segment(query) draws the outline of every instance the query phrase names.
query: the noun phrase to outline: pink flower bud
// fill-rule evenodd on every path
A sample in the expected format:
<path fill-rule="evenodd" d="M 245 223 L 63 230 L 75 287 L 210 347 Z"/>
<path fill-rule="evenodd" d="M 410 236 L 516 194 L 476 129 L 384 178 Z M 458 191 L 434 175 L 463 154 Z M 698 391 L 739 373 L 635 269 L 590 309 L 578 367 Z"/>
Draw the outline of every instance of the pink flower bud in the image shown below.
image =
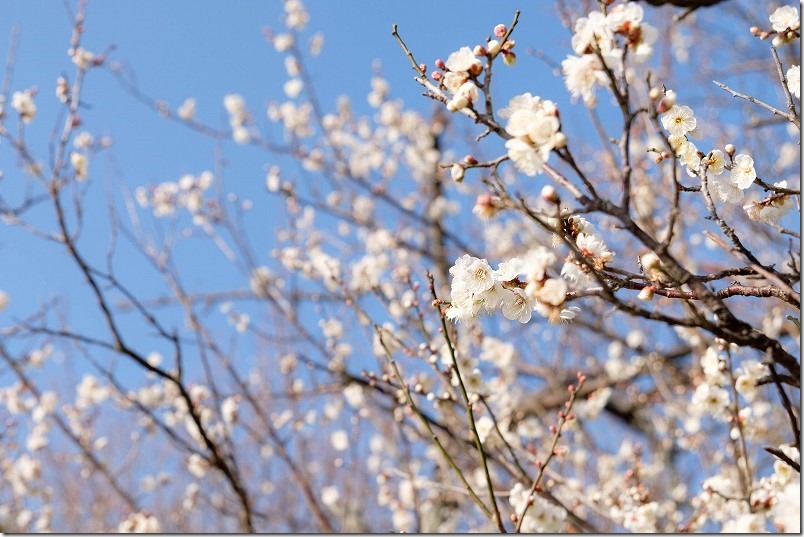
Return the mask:
<path fill-rule="evenodd" d="M 424 73 L 428 72 L 427 71 L 427 65 L 423 63 L 420 63 L 419 65 L 419 69 Z"/>
<path fill-rule="evenodd" d="M 506 26 L 503 24 L 499 24 L 494 27 L 494 35 L 499 38 L 501 38 L 506 34 L 507 30 Z"/>
<path fill-rule="evenodd" d="M 752 26 L 750 29 L 750 33 L 755 36 L 757 36 L 761 33 L 761 29 L 756 26 Z"/>
<path fill-rule="evenodd" d="M 443 60 L 439 58 L 440 59 L 436 59 L 434 63 L 437 69 L 446 70 L 446 66 Z"/>
<path fill-rule="evenodd" d="M 476 158 L 471 155 L 466 155 L 463 160 L 468 165 L 474 165 L 478 164 L 478 162 Z"/>
<path fill-rule="evenodd" d="M 440 71 L 436 71 L 431 75 L 433 79 L 433 80 L 438 81 L 442 78 L 442 74 Z"/>

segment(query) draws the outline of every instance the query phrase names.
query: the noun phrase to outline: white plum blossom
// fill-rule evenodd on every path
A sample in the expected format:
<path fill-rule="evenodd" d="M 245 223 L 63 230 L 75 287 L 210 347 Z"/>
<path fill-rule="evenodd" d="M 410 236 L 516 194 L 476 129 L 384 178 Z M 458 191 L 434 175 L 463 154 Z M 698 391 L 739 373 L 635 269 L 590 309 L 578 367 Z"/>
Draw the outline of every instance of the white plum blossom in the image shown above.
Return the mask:
<path fill-rule="evenodd" d="M 544 164 L 553 149 L 559 147 L 565 143 L 564 135 L 560 131 L 560 123 L 557 116 L 557 110 L 553 102 L 532 96 L 529 92 L 510 99 L 508 107 L 500 111 L 500 116 L 508 120 L 506 124 L 506 131 L 513 137 L 506 142 L 507 153 L 517 169 L 530 176 L 540 173 Z"/>
<path fill-rule="evenodd" d="M 753 183 L 757 176 L 754 166 L 754 161 L 749 155 L 743 154 L 737 154 L 733 160 L 733 166 L 730 173 L 730 179 L 740 189 L 744 190 L 750 187 Z"/>
<path fill-rule="evenodd" d="M 726 162 L 724 155 L 722 151 L 716 149 L 710 152 L 707 161 L 707 170 L 710 174 L 715 175 L 720 175 L 724 171 Z"/>
<path fill-rule="evenodd" d="M 12 96 L 11 105 L 19 114 L 24 124 L 28 124 L 33 120 L 37 112 L 37 107 L 33 98 L 33 91 L 29 89 L 27 90 L 14 92 Z"/>
<path fill-rule="evenodd" d="M 460 72 L 478 74 L 482 69 L 482 63 L 473 52 L 471 48 L 465 46 L 454 52 L 449 55 L 445 63 L 447 70 L 454 72 Z"/>
<path fill-rule="evenodd" d="M 661 117 L 661 121 L 664 128 L 669 131 L 671 135 L 678 136 L 682 136 L 694 130 L 697 125 L 697 121 L 691 108 L 685 105 L 681 106 L 675 105 Z"/>
<path fill-rule="evenodd" d="M 77 180 L 82 181 L 87 178 L 88 170 L 88 160 L 86 155 L 80 152 L 71 152 L 70 157 L 70 161 L 75 171 L 75 175 Z"/>
<path fill-rule="evenodd" d="M 504 294 L 505 298 L 503 300 L 501 307 L 503 315 L 510 320 L 516 320 L 523 324 L 528 322 L 531 318 L 533 309 L 533 304 L 529 298 L 521 288 L 513 288 L 509 292 Z"/>
<path fill-rule="evenodd" d="M 606 75 L 602 68 L 599 58 L 593 54 L 586 54 L 579 56 L 568 55 L 566 59 L 562 61 L 561 65 L 565 80 L 565 84 L 574 99 L 581 97 L 586 105 L 590 107 L 596 105 L 595 89 L 596 85 L 603 85 L 606 81 Z"/>
<path fill-rule="evenodd" d="M 743 207 L 747 215 L 753 220 L 773 225 L 777 223 L 779 219 L 785 216 L 795 205 L 791 195 L 776 193 L 771 193 L 766 199 L 759 202 L 754 202 Z M 774 182 L 774 186 L 781 188 L 787 188 L 787 181 Z"/>
<path fill-rule="evenodd" d="M 580 55 L 590 53 L 595 48 L 606 51 L 612 48 L 614 39 L 613 33 L 611 31 L 606 17 L 600 11 L 593 11 L 586 17 L 579 18 L 575 24 L 571 44 L 574 51 Z"/>
<path fill-rule="evenodd" d="M 517 169 L 529 176 L 534 176 L 542 172 L 544 163 L 543 159 L 537 151 L 529 144 L 518 138 L 513 138 L 505 142 L 508 156 L 512 161 Z"/>
<path fill-rule="evenodd" d="M 743 199 L 744 195 L 743 191 L 727 177 L 721 175 L 721 176 L 712 178 L 711 183 L 714 187 L 715 191 L 720 199 L 724 202 L 734 204 L 738 203 Z"/>
<path fill-rule="evenodd" d="M 787 88 L 796 98 L 800 98 L 800 87 L 801 83 L 800 78 L 800 65 L 793 65 L 786 71 Z"/>
<path fill-rule="evenodd" d="M 726 408 L 730 401 L 729 393 L 726 389 L 703 382 L 696 389 L 693 395 L 691 402 L 694 408 L 715 416 L 721 416 L 725 413 Z"/>
<path fill-rule="evenodd" d="M 196 112 L 196 103 L 195 99 L 191 98 L 187 98 L 177 110 L 177 114 L 179 118 L 185 121 L 191 121 L 195 118 Z"/>
<path fill-rule="evenodd" d="M 798 11 L 796 7 L 790 6 L 780 6 L 768 17 L 774 31 L 779 32 L 783 32 L 789 29 L 798 29 L 800 26 Z"/>
<path fill-rule="evenodd" d="M 495 282 L 493 270 L 486 260 L 475 258 L 467 254 L 457 259 L 455 265 L 448 270 L 453 276 L 453 287 L 460 287 L 473 294 L 480 294 L 492 288 Z"/>

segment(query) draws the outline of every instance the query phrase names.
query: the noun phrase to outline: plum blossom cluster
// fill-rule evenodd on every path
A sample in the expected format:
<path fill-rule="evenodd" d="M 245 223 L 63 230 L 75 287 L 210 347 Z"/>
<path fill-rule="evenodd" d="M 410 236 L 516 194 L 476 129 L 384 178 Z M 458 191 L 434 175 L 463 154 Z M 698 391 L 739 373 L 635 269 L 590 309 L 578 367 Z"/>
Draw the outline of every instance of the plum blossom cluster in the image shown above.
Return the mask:
<path fill-rule="evenodd" d="M 26 124 L 31 123 L 35 117 L 37 112 L 37 105 L 35 104 L 34 97 L 37 91 L 33 88 L 22 91 L 16 91 L 12 96 L 11 105 L 18 113 L 21 120 Z"/>
<path fill-rule="evenodd" d="M 575 310 L 561 308 L 566 299 L 567 285 L 563 279 L 547 277 L 547 268 L 557 260 L 554 253 L 540 246 L 529 251 L 521 258 L 515 258 L 500 264 L 497 270 L 493 270 L 487 260 L 473 257 L 467 254 L 457 259 L 450 271 L 453 277 L 451 285 L 451 305 L 446 311 L 446 317 L 455 321 L 469 322 L 484 314 L 489 314 L 499 309 L 507 319 L 527 323 L 535 311 L 554 322 L 575 318 Z M 525 274 L 525 282 L 518 280 L 521 274 Z"/>
<path fill-rule="evenodd" d="M 135 192 L 136 200 L 142 208 L 151 207 L 155 216 L 161 217 L 173 214 L 177 208 L 186 208 L 194 217 L 197 224 L 203 221 L 203 209 L 205 205 L 204 192 L 213 184 L 213 174 L 207 170 L 196 176 L 188 174 L 181 177 L 178 182 L 166 182 L 150 187 L 138 187 Z"/>
<path fill-rule="evenodd" d="M 250 117 L 243 98 L 237 94 L 229 94 L 224 97 L 224 107 L 229 115 L 229 119 L 232 130 L 232 139 L 236 142 L 242 144 L 248 143 L 251 139 L 251 135 L 247 127 L 247 123 Z M 185 115 L 189 115 L 189 110 L 184 110 Z"/>
<path fill-rule="evenodd" d="M 509 39 L 499 40 L 489 38 L 485 46 L 479 45 L 473 48 L 465 46 L 450 54 L 445 62 L 439 59 L 435 63 L 436 67 L 443 71 L 435 71 L 431 77 L 438 82 L 440 86 L 446 89 L 453 97 L 447 101 L 447 109 L 453 112 L 460 111 L 472 106 L 478 100 L 479 94 L 477 81 L 484 69 L 481 58 L 488 58 L 489 63 L 502 53 L 505 65 L 514 65 L 516 57 L 512 50 L 515 45 L 515 41 Z M 505 25 L 499 24 L 494 28 L 494 35 L 499 38 L 504 38 L 508 33 Z"/>
<path fill-rule="evenodd" d="M 563 277 L 573 282 L 582 288 L 587 288 L 595 283 L 593 271 L 600 272 L 613 260 L 615 253 L 611 251 L 597 233 L 593 225 L 583 217 L 573 216 L 566 219 L 565 229 L 569 232 L 570 236 L 574 238 L 578 253 L 570 253 L 561 271 Z M 558 219 L 551 219 L 552 223 L 556 224 Z"/>
<path fill-rule="evenodd" d="M 555 105 L 552 101 L 542 99 L 529 93 L 525 93 L 511 99 L 508 107 L 501 110 L 499 116 L 507 120 L 505 130 L 512 138 L 506 141 L 507 154 L 518 170 L 529 176 L 533 176 L 542 172 L 544 164 L 547 160 L 552 150 L 563 147 L 566 143 L 566 137 L 560 130 L 559 112 Z"/>
<path fill-rule="evenodd" d="M 624 72 L 625 67 L 623 63 L 627 53 L 634 62 L 641 63 L 647 60 L 652 53 L 658 33 L 654 27 L 643 21 L 643 7 L 639 4 L 631 2 L 619 4 L 612 8 L 605 14 L 599 11 L 592 11 L 588 17 L 579 18 L 575 24 L 572 40 L 572 46 L 576 55 L 569 55 L 561 62 L 566 86 L 574 98 L 581 97 L 586 105 L 593 107 L 596 103 L 595 89 L 597 85 L 607 86 L 610 82 L 606 69 L 618 76 Z"/>
<path fill-rule="evenodd" d="M 691 108 L 687 106 L 674 104 L 661 118 L 662 125 L 669 133 L 668 140 L 677 157 L 690 176 L 702 176 L 706 173 L 710 178 L 713 189 L 722 201 L 734 204 L 743 200 L 745 191 L 754 183 L 757 177 L 753 158 L 746 154 L 736 154 L 733 146 L 729 144 L 724 148 L 725 152 L 715 148 L 707 154 L 702 153 L 690 138 L 696 137 L 697 121 Z M 773 194 L 763 201 L 749 204 L 744 207 L 750 218 L 767 223 L 775 222 L 793 208 L 793 201 L 789 195 Z M 787 188 L 787 181 L 781 181 L 774 184 L 777 188 Z"/>
<path fill-rule="evenodd" d="M 771 30 L 765 31 L 755 26 L 750 29 L 751 33 L 763 40 L 773 36 L 772 43 L 774 47 L 779 47 L 794 40 L 800 36 L 800 20 L 798 10 L 795 6 L 780 6 L 768 17 L 771 24 Z"/>

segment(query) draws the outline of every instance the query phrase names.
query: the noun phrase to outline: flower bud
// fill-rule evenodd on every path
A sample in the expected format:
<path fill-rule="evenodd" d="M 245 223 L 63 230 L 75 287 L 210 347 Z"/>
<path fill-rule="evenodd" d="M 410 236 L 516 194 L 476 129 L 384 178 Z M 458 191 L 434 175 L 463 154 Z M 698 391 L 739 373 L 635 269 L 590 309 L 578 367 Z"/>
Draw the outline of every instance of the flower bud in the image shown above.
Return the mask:
<path fill-rule="evenodd" d="M 507 30 L 506 26 L 503 24 L 499 24 L 494 27 L 494 35 L 499 38 L 501 38 L 506 34 Z"/>
<path fill-rule="evenodd" d="M 561 201 L 560 200 L 558 193 L 552 185 L 545 185 L 541 191 L 541 198 L 550 203 L 557 204 Z"/>
<path fill-rule="evenodd" d="M 477 196 L 475 204 L 472 213 L 485 220 L 493 218 L 502 208 L 499 203 L 499 198 L 496 198 L 488 193 L 484 193 Z"/>
<path fill-rule="evenodd" d="M 652 101 L 656 101 L 662 97 L 662 92 L 661 88 L 656 87 L 652 87 L 649 93 L 649 97 Z"/>
<path fill-rule="evenodd" d="M 499 52 L 501 48 L 500 42 L 496 40 L 489 40 L 486 47 L 488 52 L 490 56 L 496 56 Z"/>
<path fill-rule="evenodd" d="M 439 71 L 435 71 L 431 76 L 433 80 L 437 81 L 441 80 L 442 76 L 443 76 L 441 72 Z"/>
<path fill-rule="evenodd" d="M 655 157 L 654 162 L 657 164 L 661 163 L 664 159 L 663 155 L 661 154 L 660 154 Z"/>
<path fill-rule="evenodd" d="M 640 292 L 638 296 L 638 300 L 648 301 L 652 299 L 655 293 L 655 288 L 652 286 L 645 286 Z"/>
<path fill-rule="evenodd" d="M 729 156 L 729 157 L 733 157 L 734 154 L 736 150 L 734 145 L 732 144 L 728 144 L 724 147 L 725 151 Z"/>
<path fill-rule="evenodd" d="M 783 45 L 784 44 L 784 40 L 782 36 L 777 34 L 773 39 L 771 44 L 775 47 L 779 47 Z"/>
<path fill-rule="evenodd" d="M 423 63 L 420 63 L 419 65 L 419 69 L 424 73 L 428 72 L 427 71 L 427 65 Z"/>
<path fill-rule="evenodd" d="M 486 49 L 482 46 L 480 45 L 476 45 L 473 50 L 474 55 L 479 57 L 483 57 L 487 55 L 488 53 Z"/>
<path fill-rule="evenodd" d="M 562 132 L 557 132 L 554 137 L 554 148 L 559 149 L 565 147 L 567 143 L 567 139 L 566 135 Z"/>
<path fill-rule="evenodd" d="M 434 64 L 436 67 L 437 68 L 442 70 L 446 70 L 446 66 L 443 60 L 439 58 L 435 60 Z"/>
<path fill-rule="evenodd" d="M 749 31 L 752 35 L 757 36 L 761 34 L 761 29 L 756 26 L 752 26 Z"/>
<path fill-rule="evenodd" d="M 515 44 L 515 40 L 508 39 L 510 40 L 507 40 L 503 43 L 502 48 L 504 50 L 509 50 L 509 51 L 514 48 Z"/>
<path fill-rule="evenodd" d="M 458 183 L 462 182 L 464 178 L 465 174 L 465 167 L 457 163 L 452 165 L 451 170 L 451 174 L 452 180 Z"/>
<path fill-rule="evenodd" d="M 662 98 L 657 107 L 657 113 L 663 113 L 667 111 L 675 105 L 676 101 L 676 95 L 674 91 L 671 90 L 666 92 L 665 96 Z"/>
<path fill-rule="evenodd" d="M 503 50 L 503 60 L 506 66 L 514 66 L 516 62 L 516 57 L 515 53 L 505 50 Z"/>
<path fill-rule="evenodd" d="M 471 155 L 466 155 L 463 160 L 468 165 L 474 165 L 478 164 L 478 162 L 476 158 Z"/>

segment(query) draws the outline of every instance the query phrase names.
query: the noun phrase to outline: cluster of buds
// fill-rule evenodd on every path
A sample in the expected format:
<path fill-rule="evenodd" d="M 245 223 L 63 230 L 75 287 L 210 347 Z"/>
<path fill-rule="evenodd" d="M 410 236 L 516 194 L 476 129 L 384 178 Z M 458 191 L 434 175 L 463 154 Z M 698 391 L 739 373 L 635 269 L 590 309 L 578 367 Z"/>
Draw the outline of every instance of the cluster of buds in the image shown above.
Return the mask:
<path fill-rule="evenodd" d="M 655 103 L 657 113 L 661 114 L 666 112 L 674 106 L 676 102 L 676 93 L 672 90 L 667 90 L 663 87 L 652 87 L 649 93 L 649 97 L 652 102 Z"/>
<path fill-rule="evenodd" d="M 752 35 L 756 36 L 763 40 L 773 36 L 772 45 L 777 47 L 790 42 L 796 38 L 800 37 L 800 20 L 798 16 L 798 11 L 795 7 L 789 6 L 783 6 L 778 8 L 771 14 L 769 18 L 772 28 L 771 30 L 762 30 L 761 28 L 754 26 L 749 29 Z"/>

